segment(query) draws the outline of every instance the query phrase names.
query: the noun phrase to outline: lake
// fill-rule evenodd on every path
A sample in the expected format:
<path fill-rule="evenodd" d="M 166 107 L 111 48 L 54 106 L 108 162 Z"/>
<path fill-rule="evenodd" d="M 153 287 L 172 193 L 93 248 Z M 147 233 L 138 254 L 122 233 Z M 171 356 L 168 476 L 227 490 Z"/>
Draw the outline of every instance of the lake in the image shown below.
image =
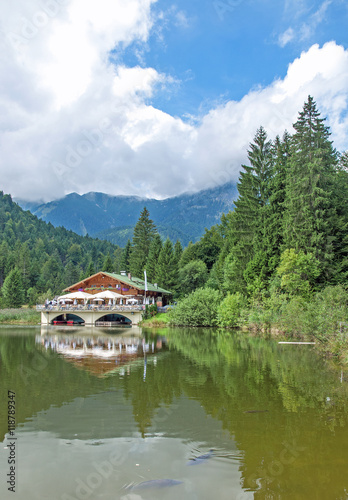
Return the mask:
<path fill-rule="evenodd" d="M 331 361 L 321 359 L 311 346 L 279 345 L 277 341 L 218 330 L 181 328 L 156 330 L 135 328 L 37 327 L 1 327 L 0 332 L 1 443 L 0 464 L 0 499 L 51 500 L 101 499 L 110 500 L 172 499 L 197 500 L 290 499 L 348 499 L 348 375 Z"/>

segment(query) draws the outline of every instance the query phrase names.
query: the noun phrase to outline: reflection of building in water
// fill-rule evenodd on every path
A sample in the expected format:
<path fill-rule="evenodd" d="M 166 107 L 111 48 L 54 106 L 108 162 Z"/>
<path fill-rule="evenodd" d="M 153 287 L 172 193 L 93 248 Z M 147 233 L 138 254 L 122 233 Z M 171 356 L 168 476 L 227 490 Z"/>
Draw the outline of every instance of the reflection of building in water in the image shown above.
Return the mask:
<path fill-rule="evenodd" d="M 163 339 L 152 340 L 147 343 L 144 338 L 133 336 L 124 336 L 110 337 L 102 336 L 56 335 L 49 335 L 43 336 L 41 335 L 36 337 L 36 343 L 42 345 L 44 349 L 54 351 L 63 356 L 66 361 L 73 363 L 76 367 L 84 369 L 98 376 L 103 376 L 112 372 L 117 372 L 121 375 L 129 373 L 131 364 L 138 361 L 142 363 L 149 358 L 156 364 L 156 354 L 166 348 Z M 128 371 L 124 371 L 126 367 Z"/>

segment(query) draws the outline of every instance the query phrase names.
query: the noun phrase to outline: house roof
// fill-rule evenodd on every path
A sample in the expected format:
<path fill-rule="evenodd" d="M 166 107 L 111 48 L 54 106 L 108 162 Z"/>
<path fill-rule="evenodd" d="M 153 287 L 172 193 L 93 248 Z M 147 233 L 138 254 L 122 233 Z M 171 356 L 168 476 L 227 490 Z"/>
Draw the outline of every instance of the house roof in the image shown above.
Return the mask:
<path fill-rule="evenodd" d="M 103 272 L 105 274 L 115 279 L 117 279 L 127 284 L 132 286 L 134 288 L 145 290 L 145 280 L 135 277 L 132 276 L 132 279 L 129 279 L 128 276 L 113 273 Z M 147 282 L 147 287 L 148 291 L 160 292 L 161 293 L 170 294 L 173 293 L 169 291 L 162 288 L 151 283 Z"/>
<path fill-rule="evenodd" d="M 141 290 L 145 290 L 145 281 L 141 279 L 133 276 L 130 280 L 127 275 L 115 274 L 117 273 L 111 273 L 102 271 L 97 273 L 66 288 L 64 291 L 66 291 L 79 285 L 85 283 L 89 279 L 100 274 L 108 276 L 112 278 L 120 281 L 136 289 Z M 147 290 L 149 291 L 156 292 L 164 294 L 171 294 L 172 292 L 148 282 L 147 283 Z"/>

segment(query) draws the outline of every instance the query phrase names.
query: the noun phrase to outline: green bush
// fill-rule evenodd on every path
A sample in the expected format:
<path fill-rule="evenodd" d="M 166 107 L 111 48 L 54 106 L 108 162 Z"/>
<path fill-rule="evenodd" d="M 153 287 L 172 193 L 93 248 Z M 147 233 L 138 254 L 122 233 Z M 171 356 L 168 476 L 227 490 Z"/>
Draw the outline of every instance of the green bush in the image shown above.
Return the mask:
<path fill-rule="evenodd" d="M 219 326 L 226 327 L 237 327 L 240 323 L 240 319 L 243 307 L 245 301 L 243 296 L 238 292 L 232 294 L 228 294 L 222 302 L 218 307 L 217 316 Z"/>
<path fill-rule="evenodd" d="M 148 319 L 156 315 L 157 313 L 157 305 L 155 304 L 150 304 L 152 305 L 147 305 L 145 306 L 145 310 L 143 314 L 143 319 Z"/>
<path fill-rule="evenodd" d="M 305 319 L 303 327 L 304 331 L 307 336 L 312 336 L 319 341 L 324 343 L 336 340 L 340 337 L 340 324 L 348 322 L 348 293 L 341 285 L 336 286 L 329 286 L 316 294 L 308 305 Z"/>
<path fill-rule="evenodd" d="M 182 268 L 179 271 L 179 277 L 180 287 L 185 293 L 190 293 L 199 288 L 204 286 L 207 280 L 208 274 L 207 267 L 205 263 L 201 260 L 193 260 L 188 263 Z"/>
<path fill-rule="evenodd" d="M 217 326 L 217 312 L 221 299 L 221 295 L 219 291 L 207 288 L 200 288 L 180 301 L 171 313 L 171 323 L 175 325 L 188 326 Z"/>

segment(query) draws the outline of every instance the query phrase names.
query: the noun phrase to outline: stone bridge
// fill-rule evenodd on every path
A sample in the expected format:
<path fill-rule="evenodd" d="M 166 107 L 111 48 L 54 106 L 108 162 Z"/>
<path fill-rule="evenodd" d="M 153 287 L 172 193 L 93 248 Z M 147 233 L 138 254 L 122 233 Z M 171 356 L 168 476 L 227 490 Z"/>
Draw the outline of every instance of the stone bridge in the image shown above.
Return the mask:
<path fill-rule="evenodd" d="M 95 326 L 102 318 L 102 322 L 108 324 L 130 324 L 137 325 L 142 320 L 143 310 L 141 306 L 128 306 L 100 307 L 96 309 L 82 308 L 74 308 L 72 307 L 64 308 L 57 306 L 49 307 L 41 306 L 37 306 L 37 310 L 41 311 L 41 325 L 48 325 L 52 324 L 56 320 L 67 322 L 69 320 L 75 323 L 82 322 L 87 326 Z M 115 323 L 114 316 L 112 319 L 110 315 L 117 315 L 119 321 Z"/>

